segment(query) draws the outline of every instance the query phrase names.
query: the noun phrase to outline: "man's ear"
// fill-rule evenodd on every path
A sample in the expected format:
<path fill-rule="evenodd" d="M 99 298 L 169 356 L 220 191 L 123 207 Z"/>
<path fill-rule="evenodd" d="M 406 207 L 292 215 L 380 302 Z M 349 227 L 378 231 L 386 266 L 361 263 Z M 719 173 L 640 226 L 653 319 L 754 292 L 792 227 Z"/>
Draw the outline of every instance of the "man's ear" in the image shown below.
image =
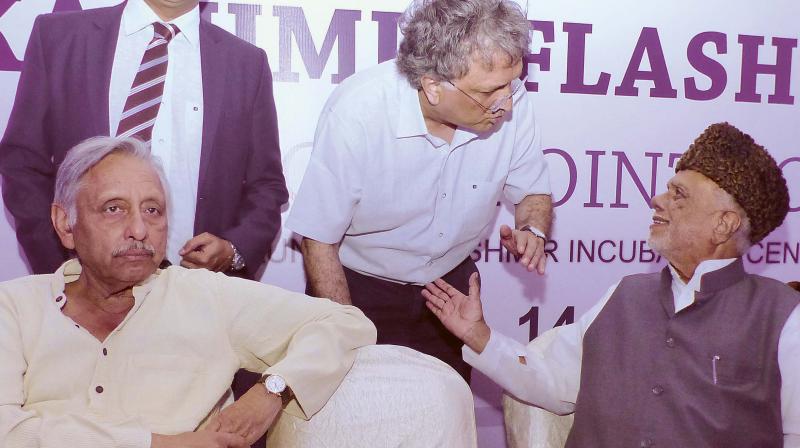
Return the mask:
<path fill-rule="evenodd" d="M 721 213 L 714 229 L 714 242 L 718 244 L 724 243 L 731 239 L 734 236 L 741 226 L 741 218 L 737 212 L 729 210 L 721 212 Z"/>
<path fill-rule="evenodd" d="M 425 74 L 420 80 L 421 88 L 429 103 L 433 106 L 438 105 L 440 101 L 443 87 L 441 86 L 442 81 L 433 78 Z"/>
<path fill-rule="evenodd" d="M 62 245 L 68 249 L 73 250 L 75 249 L 74 237 L 72 227 L 69 222 L 69 217 L 67 212 L 60 204 L 51 204 L 51 219 L 53 226 L 61 241 Z"/>

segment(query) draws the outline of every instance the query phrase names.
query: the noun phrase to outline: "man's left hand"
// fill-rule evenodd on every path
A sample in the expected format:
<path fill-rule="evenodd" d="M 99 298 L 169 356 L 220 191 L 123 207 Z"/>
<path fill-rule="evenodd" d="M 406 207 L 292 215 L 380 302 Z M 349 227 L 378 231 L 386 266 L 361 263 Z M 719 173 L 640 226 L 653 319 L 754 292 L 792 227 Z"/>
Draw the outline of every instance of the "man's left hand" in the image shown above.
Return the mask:
<path fill-rule="evenodd" d="M 234 252 L 230 242 L 207 232 L 205 232 L 187 241 L 179 253 L 182 257 L 181 262 L 181 266 L 192 269 L 204 268 L 213 271 L 224 272 L 230 268 L 233 258 Z"/>
<path fill-rule="evenodd" d="M 248 445 L 251 445 L 264 435 L 276 418 L 282 408 L 282 399 L 277 395 L 268 393 L 265 386 L 261 383 L 257 383 L 231 405 L 223 409 L 219 414 L 212 418 L 205 430 L 219 432 L 225 432 L 239 435 L 247 440 Z"/>
<path fill-rule="evenodd" d="M 525 266 L 530 273 L 535 269 L 540 274 L 544 274 L 546 264 L 545 243 L 544 239 L 527 230 L 520 230 L 512 229 L 506 225 L 502 225 L 500 229 L 500 240 L 502 245 L 511 253 L 515 256 L 520 257 L 520 263 Z"/>

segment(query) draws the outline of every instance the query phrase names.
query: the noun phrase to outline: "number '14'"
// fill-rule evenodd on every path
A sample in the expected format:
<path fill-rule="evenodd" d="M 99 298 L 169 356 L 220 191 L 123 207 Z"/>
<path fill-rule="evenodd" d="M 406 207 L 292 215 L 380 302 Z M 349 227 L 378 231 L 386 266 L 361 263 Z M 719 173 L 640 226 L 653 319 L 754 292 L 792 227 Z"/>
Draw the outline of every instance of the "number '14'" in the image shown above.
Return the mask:
<path fill-rule="evenodd" d="M 529 323 L 529 341 L 531 341 L 537 337 L 539 333 L 539 306 L 532 306 L 528 312 L 519 318 L 519 326 Z M 572 324 L 574 321 L 574 306 L 567 306 L 558 319 L 553 328 L 563 325 Z"/>

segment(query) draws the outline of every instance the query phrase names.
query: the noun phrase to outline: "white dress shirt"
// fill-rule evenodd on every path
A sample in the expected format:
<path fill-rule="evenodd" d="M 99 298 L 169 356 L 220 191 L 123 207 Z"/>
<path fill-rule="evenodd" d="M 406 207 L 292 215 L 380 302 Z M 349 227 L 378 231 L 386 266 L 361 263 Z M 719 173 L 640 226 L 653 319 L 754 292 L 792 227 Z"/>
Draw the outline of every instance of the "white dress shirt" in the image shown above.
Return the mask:
<path fill-rule="evenodd" d="M 358 347 L 375 342 L 375 328 L 357 308 L 310 297 L 257 282 L 229 277 L 223 274 L 174 266 L 158 272 L 133 290 L 135 303 L 125 318 L 102 342 L 61 312 L 66 301 L 65 284 L 77 280 L 82 270 L 77 260 L 69 260 L 54 274 L 31 276 L 0 283 L 0 448 L 150 448 L 151 433 L 172 434 L 192 431 L 233 400 L 229 387 L 238 368 L 282 375 L 296 396 L 285 411 L 306 419 L 323 407 L 352 365 Z"/>
<path fill-rule="evenodd" d="M 511 394 L 520 399 L 558 414 L 566 414 L 574 412 L 580 381 L 583 337 L 589 327 L 602 310 L 617 288 L 618 282 L 608 290 L 601 300 L 576 322 L 551 330 L 557 333 L 546 347 L 540 347 L 535 341 L 528 346 L 495 331 L 491 332 L 489 343 L 480 355 L 466 346 L 461 349 L 465 361 L 485 374 Z M 800 306 L 791 313 L 780 334 L 778 349 L 778 363 L 782 378 L 781 393 L 781 406 L 784 437 L 784 447 L 800 448 Z M 697 268 L 693 277 L 685 284 L 671 265 L 672 277 L 671 285 L 676 313 L 694 303 L 694 293 L 700 290 L 700 282 L 703 275 L 726 266 L 737 259 L 705 260 Z M 519 363 L 519 356 L 525 356 L 527 365 Z"/>
<path fill-rule="evenodd" d="M 202 137 L 203 111 L 203 100 L 199 32 L 200 15 L 198 6 L 170 22 L 180 28 L 180 33 L 172 39 L 168 45 L 169 58 L 162 100 L 152 133 L 151 150 L 161 161 L 169 184 L 170 198 L 170 221 L 167 248 L 167 257 L 174 265 L 180 262 L 179 250 L 194 234 L 194 222 L 196 207 Z M 111 75 L 109 94 L 109 128 L 112 136 L 116 133 L 126 100 L 143 55 L 154 34 L 153 22 L 163 22 L 143 0 L 128 0 L 123 11 Z"/>
<path fill-rule="evenodd" d="M 495 132 L 478 133 L 458 128 L 450 144 L 428 132 L 419 102 L 418 93 L 397 70 L 395 61 L 391 60 L 355 74 L 337 87 L 324 107 L 318 123 L 312 155 L 286 225 L 298 234 L 325 243 L 341 243 L 339 256 L 343 265 L 364 274 L 399 282 L 424 284 L 450 271 L 467 257 L 490 226 L 501 192 L 516 205 L 529 194 L 550 194 L 549 176 L 541 149 L 531 96 L 523 89 L 515 95 L 513 111 L 507 114 Z"/>

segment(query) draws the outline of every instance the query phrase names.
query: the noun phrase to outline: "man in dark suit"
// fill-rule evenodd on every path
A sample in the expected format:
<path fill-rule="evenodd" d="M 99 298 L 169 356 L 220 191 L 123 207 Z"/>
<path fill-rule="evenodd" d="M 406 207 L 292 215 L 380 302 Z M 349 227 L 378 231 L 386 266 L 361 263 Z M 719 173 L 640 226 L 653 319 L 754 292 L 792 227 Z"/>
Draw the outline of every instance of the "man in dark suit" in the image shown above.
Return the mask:
<path fill-rule="evenodd" d="M 3 177 L 3 199 L 15 222 L 17 237 L 34 273 L 51 273 L 67 258 L 49 224 L 49 211 L 53 196 L 55 174 L 68 149 L 84 139 L 98 135 L 134 135 L 151 142 L 153 151 L 164 162 L 176 205 L 173 216 L 184 217 L 184 225 L 170 223 L 169 261 L 193 268 L 207 268 L 252 278 L 262 264 L 280 225 L 280 209 L 288 197 L 281 167 L 277 125 L 270 71 L 264 51 L 199 18 L 198 0 L 132 0 L 113 7 L 38 16 L 28 44 L 16 100 L 0 150 L 0 173 Z M 143 107 L 131 107 L 141 74 L 153 64 L 145 61 L 166 27 L 173 29 L 161 42 L 164 49 L 161 83 L 153 97 L 146 100 L 151 120 L 144 131 L 125 133 L 125 118 Z"/>

